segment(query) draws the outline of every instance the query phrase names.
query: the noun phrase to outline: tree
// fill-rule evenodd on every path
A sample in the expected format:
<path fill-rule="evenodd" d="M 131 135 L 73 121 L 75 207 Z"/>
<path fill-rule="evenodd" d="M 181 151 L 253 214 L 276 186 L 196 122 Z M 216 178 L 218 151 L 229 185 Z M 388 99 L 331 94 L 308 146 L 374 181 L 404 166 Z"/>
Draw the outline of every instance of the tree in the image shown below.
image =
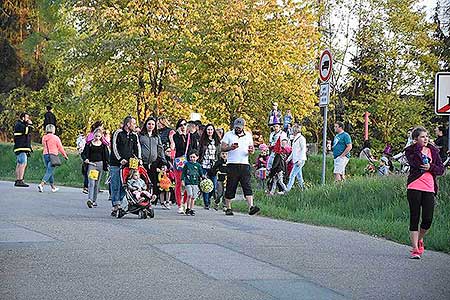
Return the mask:
<path fill-rule="evenodd" d="M 217 123 L 228 124 L 237 116 L 242 116 L 249 120 L 252 127 L 267 130 L 267 114 L 271 107 L 271 103 L 276 101 L 282 109 L 290 108 L 297 117 L 306 116 L 313 112 L 316 99 L 315 93 L 317 76 L 314 69 L 317 52 L 319 35 L 315 24 L 317 20 L 312 3 L 308 1 L 301 3 L 294 1 L 261 1 L 249 0 L 243 1 L 204 0 L 192 2 L 189 8 L 190 13 L 186 27 L 187 33 L 183 37 L 181 51 L 184 58 L 180 66 L 180 79 L 186 91 L 184 96 L 197 102 L 204 110 L 207 118 Z"/>
<path fill-rule="evenodd" d="M 421 9 L 416 9 L 418 1 L 412 0 L 403 1 L 395 0 L 369 0 L 359 7 L 359 24 L 356 36 L 357 54 L 352 60 L 354 68 L 350 74 L 350 84 L 344 94 L 345 100 L 345 113 L 342 117 L 354 128 L 357 138 L 356 143 L 362 143 L 363 113 L 367 110 L 371 113 L 373 133 L 372 137 L 378 140 L 377 148 L 381 148 L 384 143 L 390 143 L 399 148 L 403 145 L 403 141 L 406 137 L 406 132 L 409 127 L 419 124 L 426 124 L 430 121 L 429 107 L 432 100 L 432 89 L 433 75 L 437 68 L 437 59 L 431 50 L 435 44 L 430 35 L 433 29 L 432 24 L 426 21 L 425 14 Z"/>

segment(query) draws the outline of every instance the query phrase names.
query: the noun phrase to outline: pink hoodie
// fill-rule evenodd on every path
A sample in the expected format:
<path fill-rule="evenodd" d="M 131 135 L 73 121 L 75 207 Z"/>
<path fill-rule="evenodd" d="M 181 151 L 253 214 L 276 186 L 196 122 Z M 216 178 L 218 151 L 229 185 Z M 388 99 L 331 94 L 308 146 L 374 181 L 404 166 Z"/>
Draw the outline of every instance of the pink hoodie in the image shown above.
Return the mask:
<path fill-rule="evenodd" d="M 61 153 L 66 160 L 68 157 L 62 145 L 61 141 L 59 137 L 53 134 L 49 133 L 45 134 L 42 139 L 43 150 L 43 154 L 51 154 L 58 155 L 58 153 Z"/>

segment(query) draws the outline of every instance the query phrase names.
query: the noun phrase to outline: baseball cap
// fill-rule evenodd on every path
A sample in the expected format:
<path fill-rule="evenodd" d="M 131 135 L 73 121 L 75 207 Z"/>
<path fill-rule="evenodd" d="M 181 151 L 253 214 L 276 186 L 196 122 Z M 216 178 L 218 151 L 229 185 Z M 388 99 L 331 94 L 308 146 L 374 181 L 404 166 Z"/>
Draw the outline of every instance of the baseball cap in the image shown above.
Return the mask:
<path fill-rule="evenodd" d="M 237 127 L 243 129 L 245 125 L 245 123 L 244 119 L 240 118 L 238 118 L 234 121 L 234 125 L 235 129 Z"/>

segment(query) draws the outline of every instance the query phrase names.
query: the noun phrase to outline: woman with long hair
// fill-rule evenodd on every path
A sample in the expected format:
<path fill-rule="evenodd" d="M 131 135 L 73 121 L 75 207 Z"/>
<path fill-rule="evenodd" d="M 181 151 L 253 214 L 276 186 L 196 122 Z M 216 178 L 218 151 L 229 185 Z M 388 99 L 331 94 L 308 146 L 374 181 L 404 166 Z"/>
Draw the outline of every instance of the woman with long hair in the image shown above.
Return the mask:
<path fill-rule="evenodd" d="M 433 216 L 435 201 L 435 197 L 438 192 L 438 185 L 437 176 L 443 175 L 445 169 L 442 162 L 437 148 L 429 143 L 428 132 L 424 127 L 417 127 L 412 132 L 413 143 L 405 149 L 405 155 L 410 167 L 407 183 L 407 195 L 410 211 L 410 239 L 412 247 L 410 258 L 419 260 L 424 252 L 424 237 L 431 227 Z M 419 231 L 420 214 L 422 218 Z"/>
<path fill-rule="evenodd" d="M 109 153 L 108 146 L 102 142 L 103 133 L 102 129 L 98 128 L 94 130 L 94 137 L 92 141 L 86 145 L 81 155 L 83 160 L 87 167 L 88 181 L 88 199 L 86 203 L 89 208 L 97 207 L 97 196 L 99 192 L 99 188 L 103 172 L 108 170 L 109 157 Z"/>
<path fill-rule="evenodd" d="M 215 128 L 212 124 L 207 124 L 200 138 L 199 147 L 199 161 L 203 169 L 205 174 L 213 181 L 214 187 L 213 191 L 209 193 L 203 193 L 204 207 L 205 209 L 209 209 L 210 205 L 210 199 L 214 194 L 216 189 L 217 183 L 217 179 L 216 175 L 212 171 L 215 164 L 219 157 L 220 144 L 220 140 Z"/>
<path fill-rule="evenodd" d="M 195 149 L 194 145 L 190 140 L 190 135 L 187 131 L 187 123 L 186 119 L 179 119 L 176 125 L 176 132 L 173 136 L 173 147 L 172 149 L 175 153 L 174 158 L 175 156 L 174 164 L 175 172 L 175 196 L 178 207 L 178 214 L 184 214 L 185 210 L 185 205 L 187 198 L 187 196 L 185 192 L 182 200 L 182 171 L 184 164 L 186 161 L 186 156 L 191 150 Z"/>
<path fill-rule="evenodd" d="M 144 123 L 141 130 L 139 134 L 139 139 L 141 147 L 141 152 L 143 164 L 148 173 L 150 179 L 153 187 L 153 191 L 157 194 L 157 175 L 150 172 L 151 166 L 154 162 L 158 160 L 165 161 L 165 156 L 162 143 L 160 137 L 156 128 L 157 120 L 153 117 L 149 117 Z"/>

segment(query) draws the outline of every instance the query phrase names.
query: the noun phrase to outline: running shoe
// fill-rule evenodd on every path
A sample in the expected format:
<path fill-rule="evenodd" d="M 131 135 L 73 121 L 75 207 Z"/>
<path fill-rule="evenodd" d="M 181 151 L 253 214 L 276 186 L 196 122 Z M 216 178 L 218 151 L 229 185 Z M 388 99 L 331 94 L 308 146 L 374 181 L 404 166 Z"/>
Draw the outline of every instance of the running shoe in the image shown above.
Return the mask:
<path fill-rule="evenodd" d="M 25 181 L 22 180 L 16 180 L 15 184 L 13 185 L 16 187 L 29 187 L 29 185 L 23 182 Z"/>
<path fill-rule="evenodd" d="M 93 203 L 93 207 L 97 207 L 97 202 L 94 201 Z"/>
<path fill-rule="evenodd" d="M 191 210 L 188 208 L 187 208 L 184 213 L 187 215 L 189 215 Z"/>
<path fill-rule="evenodd" d="M 178 214 L 184 214 L 184 211 L 182 206 L 181 205 L 178 209 Z"/>
<path fill-rule="evenodd" d="M 233 209 L 226 209 L 225 214 L 225 215 L 229 216 L 233 216 L 234 214 L 232 210 Z"/>
<path fill-rule="evenodd" d="M 60 190 L 58 189 L 60 188 L 54 187 L 56 188 L 52 188 L 51 191 L 54 193 Z"/>
<path fill-rule="evenodd" d="M 86 187 L 84 187 L 82 191 L 84 194 L 88 194 L 88 188 Z"/>
<path fill-rule="evenodd" d="M 410 255 L 410 259 L 421 259 L 421 255 L 418 250 L 413 250 L 415 251 L 412 251 Z"/>
<path fill-rule="evenodd" d="M 252 206 L 249 211 L 249 215 L 253 215 L 257 214 L 260 210 L 260 208 L 256 206 Z"/>
<path fill-rule="evenodd" d="M 424 245 L 423 240 L 419 240 L 418 243 L 418 252 L 421 256 L 423 254 L 425 249 L 424 250 Z"/>
<path fill-rule="evenodd" d="M 43 191 L 43 186 L 40 184 L 38 184 L 38 190 L 41 194 Z"/>
<path fill-rule="evenodd" d="M 189 215 L 194 216 L 195 216 L 195 211 L 191 209 L 189 211 Z"/>
<path fill-rule="evenodd" d="M 89 208 L 92 208 L 93 206 L 93 202 L 91 200 L 87 200 L 87 202 L 86 203 Z"/>

